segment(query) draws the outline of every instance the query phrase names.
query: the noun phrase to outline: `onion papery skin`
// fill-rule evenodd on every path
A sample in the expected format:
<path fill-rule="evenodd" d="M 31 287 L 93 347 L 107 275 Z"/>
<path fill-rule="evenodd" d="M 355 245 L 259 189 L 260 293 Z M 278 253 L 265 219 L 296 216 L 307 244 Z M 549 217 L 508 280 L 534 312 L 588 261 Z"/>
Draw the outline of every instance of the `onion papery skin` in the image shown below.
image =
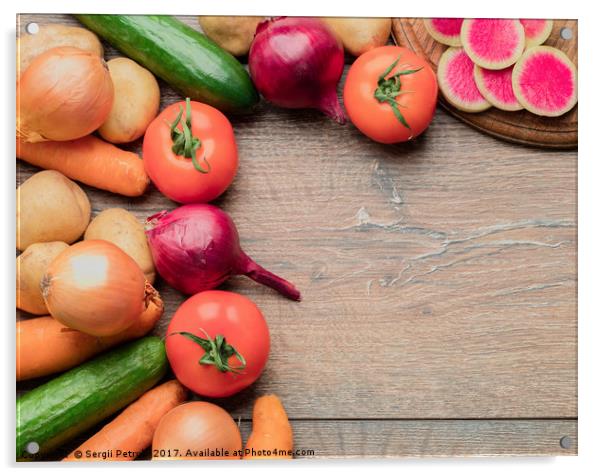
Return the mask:
<path fill-rule="evenodd" d="M 309 108 L 318 109 L 341 124 L 345 122 L 345 116 L 337 96 L 337 85 L 342 75 L 344 64 L 344 51 L 342 45 L 336 36 L 326 24 L 315 18 L 295 17 L 281 17 L 259 23 L 249 54 L 249 70 L 254 83 L 259 91 L 268 101 L 285 108 Z"/>
<path fill-rule="evenodd" d="M 116 335 L 131 326 L 145 309 L 145 278 L 143 272 L 132 258 L 115 245 L 103 240 L 86 240 L 73 245 L 58 255 L 51 263 L 41 283 L 42 293 L 50 314 L 57 320 L 68 327 L 92 335 L 101 337 Z"/>
<path fill-rule="evenodd" d="M 114 98 L 114 89 L 108 68 L 104 60 L 93 53 L 72 47 L 58 47 L 49 50 L 35 58 L 19 79 L 17 86 L 17 137 L 24 142 L 65 141 L 81 138 L 98 129 L 106 120 L 111 110 Z"/>
<path fill-rule="evenodd" d="M 147 218 L 146 232 L 157 271 L 170 286 L 188 295 L 216 288 L 232 275 L 243 274 L 260 283 L 271 287 L 290 299 L 300 300 L 300 293 L 292 284 L 258 265 L 240 248 L 238 231 L 230 216 L 219 208 L 208 204 L 190 204 L 178 208 L 170 212 L 164 211 Z"/>
<path fill-rule="evenodd" d="M 215 459 L 239 459 L 242 451 L 242 439 L 237 424 L 227 412 L 217 405 L 207 402 L 193 401 L 177 406 L 162 417 L 155 431 L 152 444 L 153 452 L 153 460 L 176 460 Z M 214 456 L 206 454 L 211 451 L 222 453 Z"/>

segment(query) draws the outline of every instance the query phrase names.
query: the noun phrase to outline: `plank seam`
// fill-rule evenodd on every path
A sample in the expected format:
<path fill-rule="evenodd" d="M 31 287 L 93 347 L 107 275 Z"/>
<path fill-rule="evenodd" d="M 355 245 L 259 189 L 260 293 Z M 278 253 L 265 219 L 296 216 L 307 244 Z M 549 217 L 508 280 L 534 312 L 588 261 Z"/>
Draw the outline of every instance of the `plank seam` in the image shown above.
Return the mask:
<path fill-rule="evenodd" d="M 480 422 L 510 422 L 515 421 L 519 422 L 536 421 L 551 421 L 574 422 L 578 422 L 578 417 L 542 417 L 526 418 L 518 417 L 496 418 L 381 418 L 377 417 L 373 418 L 356 418 L 352 417 L 346 418 L 331 418 L 327 417 L 317 418 L 289 417 L 289 421 L 306 422 L 374 422 L 382 421 L 397 422 L 444 422 L 448 421 L 453 422 L 471 421 Z M 252 418 L 240 418 L 240 422 L 251 422 Z"/>

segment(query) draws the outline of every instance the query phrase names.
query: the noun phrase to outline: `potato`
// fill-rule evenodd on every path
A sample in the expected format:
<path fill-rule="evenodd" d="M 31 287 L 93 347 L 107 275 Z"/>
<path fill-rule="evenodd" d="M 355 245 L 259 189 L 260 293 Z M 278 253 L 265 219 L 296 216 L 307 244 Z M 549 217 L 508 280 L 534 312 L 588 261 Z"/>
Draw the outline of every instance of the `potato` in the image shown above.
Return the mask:
<path fill-rule="evenodd" d="M 61 241 L 70 244 L 82 236 L 90 220 L 91 208 L 87 195 L 78 185 L 57 171 L 47 170 L 35 174 L 25 181 L 17 190 L 17 248 L 22 251 L 33 243 L 57 241 Z"/>
<path fill-rule="evenodd" d="M 359 56 L 369 50 L 387 44 L 391 31 L 391 18 L 348 18 L 326 17 L 321 19 L 331 27 L 342 43 L 346 51 L 355 56 Z"/>
<path fill-rule="evenodd" d="M 84 236 L 84 240 L 93 239 L 99 239 L 111 242 L 116 245 L 136 261 L 144 273 L 147 280 L 152 284 L 155 278 L 155 268 L 152 256 L 143 225 L 137 220 L 135 216 L 126 210 L 121 208 L 111 208 L 103 211 L 92 220 L 87 229 Z"/>
<path fill-rule="evenodd" d="M 62 241 L 53 241 L 55 242 L 39 243 L 32 244 L 26 248 L 24 252 L 17 257 L 16 264 L 17 270 L 16 287 L 17 293 L 16 300 L 18 308 L 33 314 L 41 315 L 48 314 L 47 308 L 43 298 L 40 286 L 40 282 L 52 260 L 70 246 Z"/>
<path fill-rule="evenodd" d="M 20 75 L 29 65 L 33 59 L 48 50 L 60 46 L 70 46 L 94 53 L 101 57 L 103 56 L 103 48 L 99 40 L 94 33 L 83 28 L 56 24 L 56 25 L 39 26 L 39 30 L 36 34 L 22 33 L 19 39 L 17 39 L 17 75 Z"/>
<path fill-rule="evenodd" d="M 114 87 L 114 100 L 112 108 L 106 121 L 99 129 L 100 135 L 106 140 L 113 143 L 125 143 L 133 141 L 142 136 L 150 123 L 157 116 L 160 100 L 160 92 L 158 83 L 152 73 L 128 58 L 115 58 L 107 62 L 109 68 Z"/>
<path fill-rule="evenodd" d="M 266 17 L 246 16 L 198 16 L 199 23 L 204 33 L 221 47 L 235 56 L 242 56 L 248 53 L 256 31 L 257 25 Z"/>

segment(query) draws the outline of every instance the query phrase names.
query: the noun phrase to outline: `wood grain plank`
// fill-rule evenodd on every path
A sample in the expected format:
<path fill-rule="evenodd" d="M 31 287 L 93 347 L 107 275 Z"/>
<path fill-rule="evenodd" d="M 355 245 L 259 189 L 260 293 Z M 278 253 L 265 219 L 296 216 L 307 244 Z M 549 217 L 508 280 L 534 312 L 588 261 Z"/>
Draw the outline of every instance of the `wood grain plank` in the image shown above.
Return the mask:
<path fill-rule="evenodd" d="M 573 148 L 577 147 L 578 131 L 578 108 L 574 107 L 571 111 L 557 118 L 549 118 L 537 116 L 527 111 L 508 112 L 492 108 L 480 113 L 466 113 L 455 108 L 440 95 L 440 104 L 451 114 L 479 130 L 499 138 L 519 143 L 554 148 Z M 397 44 L 407 47 L 421 55 L 426 57 L 435 71 L 441 56 L 448 47 L 435 41 L 429 34 L 421 18 L 395 18 L 392 24 L 393 35 Z M 565 52 L 572 61 L 577 65 L 578 31 L 578 22 L 574 20 L 554 20 L 554 26 L 546 45 L 553 46 Z M 564 27 L 572 30 L 572 39 L 563 39 L 559 33 Z"/>
<path fill-rule="evenodd" d="M 296 453 L 295 459 L 322 458 L 380 458 L 486 456 L 569 456 L 578 454 L 577 420 L 360 420 L 292 420 Z M 86 439 L 82 438 L 46 457 L 48 461 L 60 459 L 78 447 Z M 246 441 L 251 430 L 251 422 L 242 419 L 239 423 L 243 441 Z M 564 437 L 568 438 L 570 448 L 562 448 L 559 441 Z M 138 459 L 151 459 L 150 449 L 142 454 Z"/>
<path fill-rule="evenodd" d="M 265 373 L 252 388 L 220 403 L 236 417 L 249 418 L 254 396 L 268 392 L 280 394 L 292 418 L 487 418 L 572 418 L 577 416 L 576 357 L 576 191 L 577 151 L 539 150 L 501 142 L 471 129 L 439 110 L 428 132 L 409 144 L 386 146 L 374 144 L 351 125 L 339 126 L 316 112 L 280 110 L 262 102 L 253 116 L 232 116 L 241 159 L 239 174 L 228 192 L 216 202 L 232 215 L 239 228 L 244 249 L 261 264 L 295 282 L 303 292 L 303 303 L 292 303 L 244 278 L 232 278 L 223 288 L 239 292 L 256 301 L 270 323 L 273 351 Z M 152 188 L 143 198 L 129 199 L 86 187 L 95 213 L 111 206 L 127 207 L 140 219 L 175 205 Z M 159 282 L 159 287 L 168 309 L 155 333 L 161 335 L 183 296 Z M 163 106 L 179 98 L 167 85 L 161 84 Z M 18 162 L 19 184 L 37 170 Z M 65 21 L 63 17 L 27 16 L 21 21 Z M 107 58 L 117 54 L 108 46 Z"/>
<path fill-rule="evenodd" d="M 515 420 L 497 421 L 493 420 L 403 421 L 386 421 L 293 421 L 296 447 L 301 450 L 314 450 L 314 455 L 305 455 L 305 457 L 349 458 L 376 458 L 468 456 L 494 456 L 577 455 L 577 422 L 573 420 Z M 565 449 L 560 446 L 560 439 L 565 436 L 569 437 L 572 444 L 571 448 Z"/>

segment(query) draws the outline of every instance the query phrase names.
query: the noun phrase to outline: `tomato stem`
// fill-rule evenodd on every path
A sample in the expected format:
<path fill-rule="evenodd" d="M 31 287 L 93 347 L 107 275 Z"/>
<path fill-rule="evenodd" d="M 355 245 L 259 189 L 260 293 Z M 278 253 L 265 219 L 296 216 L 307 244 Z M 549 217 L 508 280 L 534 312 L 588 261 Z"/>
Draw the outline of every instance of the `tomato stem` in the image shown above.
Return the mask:
<path fill-rule="evenodd" d="M 231 345 L 226 342 L 226 338 L 222 335 L 218 333 L 213 340 L 203 328 L 199 329 L 205 334 L 206 338 L 203 338 L 189 332 L 178 332 L 169 335 L 180 334 L 201 346 L 206 351 L 199 361 L 199 365 L 214 365 L 221 373 L 230 372 L 238 375 L 246 366 L 246 362 L 243 356 Z M 228 363 L 229 357 L 235 356 L 239 361 L 241 365 L 233 367 Z"/>
<path fill-rule="evenodd" d="M 396 117 L 402 125 L 411 130 L 410 126 L 398 107 L 400 106 L 395 99 L 398 96 L 411 92 L 402 90 L 401 76 L 413 74 L 418 72 L 423 68 L 413 69 L 406 69 L 399 71 L 388 77 L 401 59 L 401 54 L 379 77 L 377 83 L 377 87 L 374 92 L 375 99 L 380 103 L 386 102 L 392 109 Z"/>
<path fill-rule="evenodd" d="M 207 167 L 205 170 L 196 159 L 196 151 L 202 144 L 201 140 L 192 134 L 192 124 L 191 105 L 190 98 L 186 98 L 186 115 L 184 121 L 182 118 L 184 112 L 180 106 L 178 114 L 176 118 L 170 125 L 170 131 L 172 142 L 172 150 L 174 154 L 193 160 L 192 161 L 194 168 L 201 173 L 210 173 L 211 167 L 206 157 L 203 154 L 203 160 Z M 177 127 L 181 124 L 181 129 Z"/>

